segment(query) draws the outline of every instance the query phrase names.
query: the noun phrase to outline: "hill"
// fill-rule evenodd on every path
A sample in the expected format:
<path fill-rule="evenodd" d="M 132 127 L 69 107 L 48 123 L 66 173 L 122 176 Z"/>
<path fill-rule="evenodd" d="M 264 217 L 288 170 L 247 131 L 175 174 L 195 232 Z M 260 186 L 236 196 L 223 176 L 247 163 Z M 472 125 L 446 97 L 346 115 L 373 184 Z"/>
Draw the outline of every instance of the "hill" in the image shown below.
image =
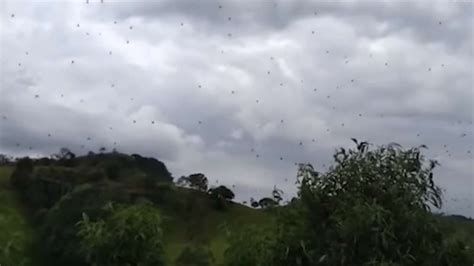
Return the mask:
<path fill-rule="evenodd" d="M 163 219 L 165 258 L 167 265 L 173 265 L 176 259 L 187 246 L 191 245 L 209 248 L 214 258 L 214 265 L 222 265 L 225 250 L 228 246 L 228 236 L 249 225 L 260 225 L 273 224 L 275 218 L 274 211 L 281 207 L 266 209 L 255 209 L 230 201 L 225 201 L 224 209 L 205 189 L 199 190 L 173 183 L 173 178 L 163 163 L 153 158 L 115 153 L 91 154 L 86 156 L 76 157 L 63 150 L 63 154 L 53 159 L 48 158 L 34 159 L 24 158 L 9 166 L 0 166 L 0 264 L 5 265 L 79 265 L 84 265 L 79 257 L 73 252 L 77 247 L 77 223 L 85 212 L 93 220 L 104 216 L 103 207 L 110 201 L 128 204 L 149 203 L 161 212 Z M 436 215 L 442 223 L 442 230 L 448 233 L 451 239 L 462 240 L 474 248 L 474 221 L 463 216 L 448 216 Z M 190 176 L 202 176 L 198 174 Z"/>
<path fill-rule="evenodd" d="M 16 169 L 12 167 L 1 167 L 2 195 L 9 199 L 2 202 L 2 212 L 9 216 L 9 222 L 1 225 L 0 231 L 10 231 L 13 235 L 5 235 L 4 239 L 15 239 L 18 233 L 24 237 L 19 239 L 18 248 L 22 258 L 31 258 L 30 247 L 36 248 L 33 242 L 36 235 L 52 249 L 47 251 L 51 256 L 47 259 L 47 265 L 73 265 L 73 261 L 64 260 L 59 264 L 55 264 L 58 250 L 52 247 L 63 246 L 66 244 L 58 242 L 59 238 L 75 238 L 68 230 L 72 230 L 84 211 L 91 216 L 109 201 L 132 204 L 139 202 L 149 202 L 162 212 L 166 260 L 170 265 L 187 245 L 208 246 L 218 265 L 222 260 L 227 241 L 227 233 L 238 231 L 243 225 L 268 223 L 272 217 L 267 211 L 255 209 L 230 201 L 226 202 L 225 209 L 216 208 L 215 200 L 206 193 L 189 188 L 177 186 L 173 183 L 171 175 L 162 162 L 152 158 L 114 153 L 108 154 L 95 154 L 74 158 L 52 160 L 43 158 L 37 160 L 23 159 L 18 161 Z M 16 192 L 8 182 L 11 175 L 13 183 L 18 182 Z M 33 221 L 38 226 L 31 226 L 28 219 Z M 59 232 L 58 228 L 67 233 Z M 49 238 L 54 235 L 57 239 Z"/>

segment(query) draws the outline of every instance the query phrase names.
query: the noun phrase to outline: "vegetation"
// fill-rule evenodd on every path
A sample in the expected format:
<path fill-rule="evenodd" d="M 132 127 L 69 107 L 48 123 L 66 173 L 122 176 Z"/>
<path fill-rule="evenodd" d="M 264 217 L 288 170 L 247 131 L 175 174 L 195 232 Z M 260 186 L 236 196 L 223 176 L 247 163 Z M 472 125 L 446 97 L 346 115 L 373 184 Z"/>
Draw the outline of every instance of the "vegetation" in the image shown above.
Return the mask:
<path fill-rule="evenodd" d="M 241 236 L 237 236 L 226 254 L 227 260 L 233 265 L 470 265 L 474 257 L 466 243 L 458 239 L 450 239 L 433 215 L 429 212 L 430 207 L 441 207 L 441 190 L 433 183 L 433 169 L 437 164 L 434 160 L 426 163 L 419 148 L 405 150 L 393 145 L 370 150 L 367 142 L 358 143 L 355 139 L 357 149 L 346 150 L 341 148 L 334 156 L 336 164 L 327 173 L 321 174 L 314 170 L 310 164 L 300 164 L 298 173 L 299 191 L 297 200 L 279 211 L 277 223 L 270 232 L 243 232 Z M 238 260 L 245 257 L 243 262 Z"/>
<path fill-rule="evenodd" d="M 298 196 L 283 205 L 283 192 L 275 187 L 270 197 L 249 201 L 253 209 L 233 202 L 234 192 L 224 185 L 208 189 L 208 178 L 203 174 L 193 174 L 177 179 L 177 186 L 163 163 L 155 159 L 104 151 L 83 156 L 76 156 L 67 149 L 61 149 L 59 153 L 51 158 L 7 160 L 0 169 L 0 252 L 0 264 L 5 265 L 69 265 L 74 266 L 97 265 L 196 265 L 260 266 L 299 265 L 471 265 L 474 260 L 474 221 L 461 216 L 449 217 L 432 214 L 431 209 L 442 206 L 441 189 L 433 182 L 433 170 L 438 164 L 434 161 L 427 161 L 422 154 L 423 147 L 406 149 L 393 145 L 371 148 L 368 143 L 355 141 L 357 148 L 347 150 L 340 148 L 334 155 L 335 163 L 326 173 L 319 173 L 309 164 L 300 164 L 297 176 Z"/>
<path fill-rule="evenodd" d="M 186 246 L 181 253 L 177 258 L 175 262 L 175 266 L 208 266 L 213 265 L 214 261 L 213 255 L 208 248 L 201 247 L 195 246 Z"/>
<path fill-rule="evenodd" d="M 157 209 L 146 205 L 116 206 L 112 204 L 107 204 L 106 209 L 110 214 L 104 219 L 100 219 L 96 221 L 91 221 L 87 214 L 83 212 L 83 218 L 78 224 L 78 235 L 82 254 L 85 256 L 87 263 L 94 265 L 112 266 L 115 265 L 125 265 L 156 266 L 164 265 L 163 244 L 163 234 L 160 225 L 161 221 L 161 217 Z"/>

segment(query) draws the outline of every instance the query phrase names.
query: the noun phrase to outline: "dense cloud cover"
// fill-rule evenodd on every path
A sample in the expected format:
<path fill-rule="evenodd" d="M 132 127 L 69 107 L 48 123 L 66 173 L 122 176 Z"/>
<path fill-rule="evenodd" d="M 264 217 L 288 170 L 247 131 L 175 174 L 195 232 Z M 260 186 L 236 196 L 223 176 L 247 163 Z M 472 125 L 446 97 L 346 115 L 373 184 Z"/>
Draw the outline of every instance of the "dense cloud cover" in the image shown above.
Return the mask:
<path fill-rule="evenodd" d="M 238 200 L 268 195 L 275 184 L 290 196 L 294 193 L 295 162 L 312 162 L 318 170 L 325 170 L 331 162 L 334 149 L 340 146 L 350 146 L 352 137 L 376 144 L 399 143 L 404 146 L 427 145 L 426 157 L 439 160 L 441 165 L 437 172 L 437 180 L 446 190 L 444 211 L 474 216 L 473 156 L 473 4 L 468 2 L 344 1 L 337 3 L 309 1 L 216 1 L 97 1 L 81 2 L 7 1 L 2 4 L 1 27 L 0 153 L 15 155 L 47 155 L 67 146 L 79 155 L 102 147 L 153 156 L 165 162 L 175 177 L 196 172 L 204 172 L 214 184 L 234 185 Z"/>

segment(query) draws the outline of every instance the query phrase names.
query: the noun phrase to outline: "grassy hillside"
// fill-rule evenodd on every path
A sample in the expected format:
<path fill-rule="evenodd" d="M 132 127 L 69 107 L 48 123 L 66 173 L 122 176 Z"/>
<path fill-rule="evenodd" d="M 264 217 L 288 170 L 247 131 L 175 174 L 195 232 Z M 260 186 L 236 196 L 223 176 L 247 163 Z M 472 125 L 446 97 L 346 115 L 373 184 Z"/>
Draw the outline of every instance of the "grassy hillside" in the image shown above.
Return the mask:
<path fill-rule="evenodd" d="M 227 237 L 230 232 L 237 232 L 243 225 L 269 223 L 271 215 L 267 211 L 253 209 L 237 203 L 228 202 L 225 210 L 217 210 L 214 206 L 215 202 L 205 193 L 191 189 L 176 186 L 171 183 L 162 181 L 152 186 L 143 186 L 143 169 L 136 166 L 124 169 L 122 164 L 117 180 L 104 179 L 91 185 L 116 196 L 119 200 L 131 203 L 144 200 L 153 202 L 164 216 L 163 223 L 165 242 L 165 254 L 168 265 L 172 265 L 176 258 L 187 245 L 205 246 L 211 250 L 217 266 L 223 261 L 224 252 L 227 246 Z M 1 188 L 0 215 L 0 242 L 10 246 L 9 250 L 1 247 L 8 252 L 15 252 L 15 259 L 11 265 L 23 265 L 19 262 L 24 261 L 27 266 L 33 254 L 28 249 L 32 242 L 37 228 L 32 228 L 26 219 L 35 217 L 38 210 L 49 208 L 49 203 L 43 206 L 34 206 L 26 210 L 19 197 L 18 192 L 13 190 L 9 183 L 9 178 L 12 172 L 13 167 L 0 167 Z M 79 158 L 77 165 L 72 167 L 44 165 L 34 166 L 33 186 L 43 186 L 43 183 L 34 183 L 39 180 L 55 181 L 51 184 L 56 185 L 57 180 L 65 179 L 67 184 L 80 184 L 84 182 L 82 174 L 88 175 L 113 160 L 109 157 L 103 155 L 102 160 Z M 40 201 L 45 197 L 40 195 L 27 200 Z M 58 189 L 48 190 L 48 194 L 56 193 Z M 27 194 L 39 193 L 35 191 Z M 85 180 L 90 181 L 89 176 Z M 120 155 L 122 161 L 124 157 Z"/>
<path fill-rule="evenodd" d="M 177 186 L 171 182 L 171 175 L 162 163 L 154 159 L 118 154 L 96 154 L 63 161 L 52 161 L 48 159 L 31 162 L 29 175 L 24 172 L 17 176 L 28 177 L 19 181 L 26 184 L 23 189 L 13 190 L 9 181 L 14 167 L 0 167 L 0 266 L 11 265 L 41 265 L 40 257 L 36 255 L 41 245 L 48 247 L 56 246 L 63 247 L 57 242 L 41 239 L 40 245 L 35 245 L 34 239 L 41 235 L 44 225 L 50 226 L 53 231 L 68 231 L 57 235 L 69 240 L 75 235 L 75 224 L 81 217 L 82 212 L 96 211 L 102 207 L 105 202 L 110 200 L 118 202 L 132 204 L 145 201 L 153 204 L 161 213 L 163 220 L 165 259 L 168 265 L 172 265 L 184 248 L 189 245 L 208 247 L 214 258 L 215 265 L 222 265 L 229 234 L 237 232 L 246 225 L 261 225 L 273 222 L 272 210 L 253 209 L 235 202 L 227 202 L 224 209 L 216 208 L 216 201 L 204 192 Z M 442 230 L 449 233 L 451 239 L 463 239 L 474 249 L 474 221 L 460 217 L 438 216 L 443 225 Z M 49 266 L 64 265 L 54 262 L 42 263 Z M 31 218 L 35 218 L 35 228 L 28 222 Z M 79 188 L 89 187 L 88 191 L 78 192 Z"/>

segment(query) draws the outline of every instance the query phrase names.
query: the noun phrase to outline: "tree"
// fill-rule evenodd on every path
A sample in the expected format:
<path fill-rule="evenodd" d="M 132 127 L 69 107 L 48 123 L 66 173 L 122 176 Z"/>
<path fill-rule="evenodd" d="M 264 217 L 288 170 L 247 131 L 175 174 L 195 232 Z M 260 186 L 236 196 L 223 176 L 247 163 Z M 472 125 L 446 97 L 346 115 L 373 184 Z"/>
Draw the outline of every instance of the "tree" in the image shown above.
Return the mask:
<path fill-rule="evenodd" d="M 71 152 L 68 148 L 63 148 L 65 147 L 61 148 L 59 152 L 53 156 L 59 160 L 68 160 L 73 159 L 75 158 L 75 154 Z"/>
<path fill-rule="evenodd" d="M 81 250 L 88 262 L 92 265 L 110 266 L 120 265 L 143 266 L 157 266 L 164 265 L 164 258 L 162 230 L 160 226 L 161 216 L 157 210 L 151 206 L 138 204 L 129 206 L 116 206 L 111 204 L 107 207 L 111 214 L 104 219 L 100 219 L 92 222 L 84 212 L 83 218 L 78 224 L 79 229 L 78 234 L 80 241 Z"/>
<path fill-rule="evenodd" d="M 101 153 L 101 154 L 106 152 L 107 148 L 106 150 L 106 147 L 102 146 L 101 148 L 100 146 L 99 153 Z"/>
<path fill-rule="evenodd" d="M 395 145 L 381 146 L 371 150 L 369 143 L 355 140 L 356 148 L 347 150 L 340 148 L 334 155 L 335 164 L 325 173 L 319 173 L 309 164 L 300 164 L 298 172 L 298 197 L 287 206 L 279 210 L 276 229 L 272 235 L 274 243 L 266 246 L 267 253 L 249 253 L 245 250 L 233 255 L 234 258 L 247 255 L 254 256 L 253 261 L 266 261 L 266 265 L 282 266 L 287 265 L 405 265 L 409 266 L 420 265 L 468 265 L 472 263 L 467 246 L 463 242 L 448 238 L 439 223 L 430 211 L 432 207 L 441 208 L 441 190 L 433 181 L 433 170 L 438 164 L 434 161 L 426 161 L 421 152 L 423 147 L 404 149 Z M 246 241 L 246 246 L 255 246 L 259 241 L 249 237 Z M 239 250 L 237 246 L 231 245 L 228 250 Z"/>
<path fill-rule="evenodd" d="M 75 166 L 74 165 L 74 160 L 76 156 L 76 155 L 67 148 L 61 148 L 59 152 L 58 153 L 53 155 L 54 158 L 58 160 L 58 165 L 69 167 Z"/>
<path fill-rule="evenodd" d="M 228 188 L 222 185 L 219 186 L 214 188 L 209 189 L 208 193 L 209 193 L 211 197 L 215 200 L 216 206 L 219 209 L 224 209 L 226 201 L 230 201 L 230 200 L 234 199 L 235 196 L 233 192 Z"/>
<path fill-rule="evenodd" d="M 250 198 L 250 203 L 253 208 L 258 208 L 259 206 L 258 200 L 257 202 L 254 198 Z"/>
<path fill-rule="evenodd" d="M 275 203 L 277 203 L 278 206 L 283 199 L 283 194 L 284 194 L 282 190 L 277 188 L 275 185 L 272 192 L 272 197 Z"/>
<path fill-rule="evenodd" d="M 180 185 L 186 186 L 203 192 L 207 191 L 208 185 L 208 180 L 207 178 L 204 174 L 198 173 L 194 174 L 192 174 L 186 177 L 184 176 L 180 177 L 177 182 Z"/>
<path fill-rule="evenodd" d="M 264 197 L 258 201 L 258 205 L 262 208 L 267 208 L 276 206 L 279 204 L 273 199 L 268 197 Z"/>
<path fill-rule="evenodd" d="M 217 198 L 221 199 L 230 200 L 234 199 L 235 196 L 233 192 L 228 188 L 222 185 L 219 186 L 214 188 L 209 189 L 209 193 L 213 198 Z"/>
<path fill-rule="evenodd" d="M 174 265 L 177 266 L 208 266 L 213 265 L 214 259 L 212 254 L 209 249 L 203 247 L 193 246 L 186 246 L 177 258 Z"/>

